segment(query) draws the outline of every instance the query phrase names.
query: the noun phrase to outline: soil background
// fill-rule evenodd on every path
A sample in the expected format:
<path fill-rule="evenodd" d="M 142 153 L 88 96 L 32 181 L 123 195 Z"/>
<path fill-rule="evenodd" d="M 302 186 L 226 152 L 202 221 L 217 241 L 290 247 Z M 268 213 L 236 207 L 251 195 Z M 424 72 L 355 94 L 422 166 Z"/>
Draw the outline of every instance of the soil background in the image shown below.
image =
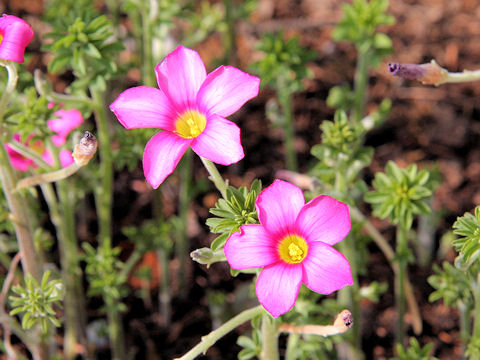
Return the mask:
<path fill-rule="evenodd" d="M 394 53 L 370 74 L 367 109 L 373 109 L 387 96 L 393 103 L 391 114 L 383 125 L 368 135 L 367 145 L 375 147 L 374 161 L 365 172 L 366 179 L 371 180 L 375 172 L 383 170 L 387 160 L 394 160 L 402 167 L 415 162 L 421 167 L 436 164 L 443 179 L 433 199 L 434 211 L 439 214 L 437 226 L 428 233 L 433 238 L 432 263 L 440 263 L 445 259 L 452 261 L 455 255 L 452 250 L 443 251 L 439 240 L 451 227 L 456 218 L 480 203 L 480 83 L 454 84 L 432 87 L 390 76 L 386 63 L 390 61 L 405 63 L 424 63 L 433 59 L 450 71 L 479 68 L 480 60 L 480 0 L 391 0 L 388 12 L 396 17 L 396 25 L 380 28 L 392 38 Z M 330 88 L 336 85 L 352 84 L 356 57 L 354 45 L 332 42 L 330 33 L 342 15 L 341 4 L 345 1 L 329 0 L 260 0 L 258 8 L 249 21 L 237 23 L 238 66 L 244 69 L 260 55 L 255 49 L 255 42 L 260 34 L 282 29 L 287 37 L 299 34 L 302 44 L 316 51 L 319 57 L 309 65 L 315 77 L 305 82 L 305 90 L 294 96 L 296 146 L 301 172 L 307 172 L 314 162 L 309 149 L 320 142 L 321 132 L 319 126 L 322 120 L 333 118 L 334 110 L 325 103 Z M 232 279 L 226 264 L 217 264 L 208 269 L 187 259 L 171 259 L 172 322 L 167 328 L 159 317 L 157 303 L 158 283 L 154 284 L 146 300 L 139 298 L 135 283 L 131 281 L 131 294 L 124 299 L 128 309 L 123 318 L 128 346 L 137 359 L 170 359 L 183 354 L 197 343 L 216 324 L 224 320 L 215 316 L 207 298 L 208 290 L 219 290 L 227 294 L 227 306 L 230 311 L 236 310 L 232 292 L 249 281 L 248 275 Z M 272 127 L 264 113 L 265 104 L 275 94 L 266 88 L 231 118 L 242 128 L 242 142 L 247 156 L 238 165 L 220 169 L 233 186 L 249 185 L 254 178 L 260 178 L 266 186 L 273 181 L 276 171 L 285 167 L 281 130 Z M 386 260 L 377 248 L 371 243 L 367 275 L 360 278 L 361 286 L 374 280 L 387 282 L 390 288 L 378 303 L 363 302 L 363 319 L 355 323 L 363 330 L 363 348 L 367 359 L 385 359 L 392 356 L 393 328 L 396 317 L 393 300 L 393 274 Z M 426 267 L 415 263 L 408 269 L 423 319 L 424 332 L 418 337 L 421 344 L 434 343 L 434 356 L 440 359 L 460 359 L 460 349 L 458 313 L 441 302 L 429 303 L 427 298 L 433 290 L 425 280 L 433 273 L 430 262 Z M 127 259 L 132 245 L 127 243 L 120 230 L 123 226 L 137 224 L 151 217 L 151 201 L 155 193 L 145 184 L 140 162 L 138 168 L 132 172 L 125 170 L 115 173 L 114 220 L 114 242 L 124 249 L 122 256 Z M 0 10 L 23 18 L 32 24 L 37 35 L 29 48 L 35 54 L 28 66 L 32 70 L 37 67 L 45 67 L 49 60 L 39 49 L 42 30 L 41 18 L 44 4 L 38 0 L 2 0 Z M 198 193 L 190 206 L 188 228 L 190 250 L 209 245 L 213 238 L 204 226 L 209 207 L 214 205 L 219 195 L 211 188 L 206 192 Z M 221 340 L 200 359 L 235 359 L 240 347 L 236 345 L 237 335 L 249 329 L 246 324 Z M 177 213 L 178 175 L 174 173 L 160 189 L 165 204 L 164 213 L 168 215 Z M 213 35 L 196 47 L 207 63 L 222 55 L 219 35 Z M 179 289 L 176 274 L 180 260 L 187 263 L 188 280 L 186 287 Z M 194 158 L 194 179 L 199 180 L 207 176 L 198 158 Z M 100 316 L 98 300 L 89 302 L 89 316 L 92 321 Z M 380 231 L 390 238 L 393 231 L 386 222 L 372 219 Z M 138 81 L 138 74 L 131 72 L 126 80 L 125 89 Z M 89 241 L 91 233 L 79 226 L 79 239 Z M 108 350 L 99 351 L 99 358 L 109 359 Z M 405 320 L 410 334 L 413 335 L 408 316 Z M 88 228 L 88 220 L 93 214 L 87 214 L 84 225 Z M 59 79 L 56 86 L 61 88 L 65 80 Z"/>

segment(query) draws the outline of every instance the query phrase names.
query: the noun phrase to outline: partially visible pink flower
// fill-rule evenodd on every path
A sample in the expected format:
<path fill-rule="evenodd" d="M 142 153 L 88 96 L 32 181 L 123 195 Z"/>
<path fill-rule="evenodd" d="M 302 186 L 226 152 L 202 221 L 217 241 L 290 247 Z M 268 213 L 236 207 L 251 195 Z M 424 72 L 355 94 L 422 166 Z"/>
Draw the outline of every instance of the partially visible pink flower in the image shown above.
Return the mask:
<path fill-rule="evenodd" d="M 174 169 L 189 146 L 199 155 L 221 165 L 229 165 L 239 161 L 245 156 L 240 140 L 240 130 L 237 125 L 225 118 L 238 110 L 245 102 L 258 95 L 260 80 L 231 66 L 221 66 L 207 75 L 205 67 L 198 53 L 193 50 L 180 46 L 157 65 L 155 69 L 159 89 L 143 86 L 127 89 L 109 106 L 125 129 L 142 128 L 156 128 L 164 130 L 154 135 L 146 145 L 143 158 L 143 166 L 145 177 L 153 188 L 157 188 Z"/>
<path fill-rule="evenodd" d="M 224 249 L 227 260 L 231 267 L 238 270 L 263 267 L 256 284 L 256 293 L 260 303 L 274 318 L 287 312 L 294 306 L 302 283 L 312 290 L 322 294 L 329 294 L 353 283 L 349 262 L 344 256 L 332 247 L 349 233 L 351 226 L 348 206 L 329 196 L 321 195 L 313 199 L 306 204 L 301 189 L 287 182 L 276 180 L 273 184 L 260 193 L 256 201 L 256 207 L 260 225 L 242 225 L 239 232 L 233 233 L 226 242 Z"/>
<path fill-rule="evenodd" d="M 60 109 L 53 114 L 59 118 L 46 121 L 49 129 L 57 134 L 51 136 L 51 140 L 56 147 L 60 147 L 65 144 L 66 138 L 71 131 L 79 127 L 83 122 L 83 118 L 80 112 L 76 109 L 66 110 Z M 14 150 L 7 144 L 5 146 L 13 167 L 20 171 L 27 171 L 30 166 L 37 167 L 37 165 L 30 159 L 25 157 Z M 50 152 L 46 150 L 43 144 L 40 140 L 36 141 L 34 144 L 30 144 L 30 140 L 34 135 L 30 135 L 24 145 L 32 149 L 42 156 L 43 160 L 50 165 L 54 165 L 55 162 Z M 59 154 L 60 163 L 62 167 L 66 167 L 72 164 L 74 160 L 71 152 L 65 149 L 62 149 Z M 14 134 L 13 137 L 16 141 L 20 141 L 20 134 Z M 50 109 L 54 104 L 49 104 Z"/>
<path fill-rule="evenodd" d="M 25 157 L 13 149 L 7 144 L 5 144 L 5 148 L 10 159 L 12 166 L 16 169 L 23 172 L 28 170 L 30 166 L 37 167 L 31 159 Z M 20 134 L 16 133 L 13 135 L 13 139 L 19 142 L 21 142 Z M 29 146 L 30 141 L 31 137 L 25 141 L 24 145 Z"/>
<path fill-rule="evenodd" d="M 35 34 L 29 24 L 23 20 L 15 16 L 11 15 L 3 14 L 0 20 L 0 59 L 23 63 L 24 61 L 24 55 L 25 49 L 32 39 Z"/>
<path fill-rule="evenodd" d="M 82 116 L 79 110 L 75 109 L 66 110 L 60 109 L 53 114 L 59 118 L 52 119 L 47 121 L 47 125 L 49 129 L 57 134 L 51 137 L 53 144 L 58 147 L 64 145 L 67 137 L 71 131 L 79 127 L 84 121 Z"/>

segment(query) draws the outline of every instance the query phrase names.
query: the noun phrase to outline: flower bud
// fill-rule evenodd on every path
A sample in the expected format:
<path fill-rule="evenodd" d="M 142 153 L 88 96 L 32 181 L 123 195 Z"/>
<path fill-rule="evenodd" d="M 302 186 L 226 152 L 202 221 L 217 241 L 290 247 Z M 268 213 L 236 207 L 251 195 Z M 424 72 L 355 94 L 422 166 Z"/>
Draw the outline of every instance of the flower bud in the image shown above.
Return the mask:
<path fill-rule="evenodd" d="M 97 148 L 97 141 L 94 135 L 87 131 L 86 131 L 79 143 L 75 146 L 73 154 L 72 154 L 76 164 L 79 166 L 84 166 L 88 164 L 88 163 L 93 157 L 96 152 Z"/>
<path fill-rule="evenodd" d="M 431 85 L 439 85 L 445 82 L 448 76 L 448 71 L 440 66 L 433 59 L 430 63 L 420 64 L 411 64 L 389 63 L 388 67 L 391 74 L 397 76 L 408 79 L 414 79 L 418 80 L 424 84 Z"/>

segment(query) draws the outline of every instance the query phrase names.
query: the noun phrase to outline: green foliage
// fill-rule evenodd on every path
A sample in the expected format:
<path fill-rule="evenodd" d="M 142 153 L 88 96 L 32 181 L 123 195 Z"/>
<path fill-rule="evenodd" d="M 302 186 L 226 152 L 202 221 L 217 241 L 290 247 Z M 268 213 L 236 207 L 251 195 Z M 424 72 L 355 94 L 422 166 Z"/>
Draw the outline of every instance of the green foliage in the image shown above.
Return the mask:
<path fill-rule="evenodd" d="M 396 349 L 398 355 L 390 360 L 438 360 L 436 357 L 430 356 L 430 354 L 433 348 L 433 343 L 429 343 L 422 348 L 416 338 L 410 337 L 410 345 L 406 351 L 401 344 L 397 344 Z"/>
<path fill-rule="evenodd" d="M 375 67 L 381 62 L 381 58 L 391 53 L 392 49 L 392 40 L 385 34 L 377 32 L 377 28 L 382 25 L 392 25 L 395 21 L 393 16 L 385 13 L 389 4 L 389 0 L 354 0 L 352 4 L 343 4 L 342 7 L 344 15 L 333 32 L 332 36 L 335 41 L 348 41 L 352 43 L 357 47 L 358 51 L 364 52 L 368 51 L 370 56 L 369 63 Z"/>
<path fill-rule="evenodd" d="M 275 89 L 279 93 L 285 93 L 289 94 L 303 89 L 302 80 L 311 77 L 312 73 L 306 65 L 316 57 L 316 53 L 303 47 L 300 45 L 298 35 L 287 40 L 284 39 L 283 31 L 275 34 L 266 34 L 259 43 L 258 49 L 265 53 L 265 57 L 261 60 L 252 64 L 251 67 L 261 77 L 263 86 L 269 86 Z"/>
<path fill-rule="evenodd" d="M 252 319 L 251 323 L 252 325 L 252 333 L 250 337 L 243 335 L 239 336 L 237 340 L 237 344 L 243 348 L 238 355 L 238 360 L 247 360 L 256 357 L 258 358 L 260 354 L 262 349 L 261 330 L 261 314 Z"/>
<path fill-rule="evenodd" d="M 49 72 L 56 73 L 71 68 L 78 79 L 72 85 L 72 89 L 83 90 L 88 86 L 93 86 L 103 92 L 106 88 L 106 81 L 118 72 L 115 60 L 119 52 L 123 49 L 123 45 L 117 41 L 112 41 L 113 33 L 112 23 L 105 15 L 101 15 L 91 6 L 86 6 L 80 9 L 74 7 L 64 16 L 58 18 L 53 24 L 53 32 L 46 36 L 53 38 L 53 43 L 46 45 L 45 49 L 52 52 L 53 58 L 48 67 Z"/>
<path fill-rule="evenodd" d="M 126 289 L 122 286 L 126 283 L 126 277 L 118 276 L 123 267 L 123 263 L 118 259 L 121 249 L 117 247 L 113 248 L 106 246 L 101 246 L 96 249 L 87 243 L 83 243 L 83 248 L 85 252 L 84 258 L 86 262 L 85 272 L 90 286 L 88 292 L 90 296 L 102 295 L 106 304 L 104 305 L 109 308 L 116 307 L 118 311 L 123 311 L 127 308 L 119 301 L 125 294 Z"/>
<path fill-rule="evenodd" d="M 7 117 L 5 121 L 8 124 L 10 133 L 19 133 L 23 142 L 25 142 L 30 135 L 34 134 L 36 136 L 30 141 L 35 141 L 35 139 L 42 139 L 53 134 L 52 130 L 49 130 L 46 123 L 50 119 L 54 117 L 53 114 L 59 108 L 57 107 L 48 108 L 48 100 L 43 96 L 38 96 L 34 87 L 29 87 L 24 91 L 24 95 L 18 101 L 8 108 Z"/>
<path fill-rule="evenodd" d="M 333 184 L 339 181 L 339 176 L 343 177 L 343 184 L 336 184 L 341 187 L 356 183 L 357 186 L 365 187 L 362 181 L 354 181 L 357 176 L 362 169 L 370 164 L 373 153 L 373 149 L 369 147 L 364 147 L 362 143 L 364 135 L 368 129 L 363 122 L 356 124 L 349 121 L 347 114 L 343 111 L 339 110 L 335 114 L 333 121 L 323 121 L 320 127 L 322 130 L 322 143 L 312 147 L 311 152 L 319 161 L 317 165 L 312 169 L 311 174 L 319 179 L 326 184 Z"/>
<path fill-rule="evenodd" d="M 480 358 L 480 338 L 476 337 L 472 337 L 470 342 L 467 346 L 467 348 L 465 352 L 465 355 L 470 359 L 476 359 Z"/>
<path fill-rule="evenodd" d="M 477 206 L 474 211 L 474 215 L 466 212 L 462 217 L 458 217 L 456 222 L 453 224 L 454 234 L 458 236 L 458 238 L 452 242 L 458 252 L 459 251 L 464 257 L 467 263 L 471 264 L 477 261 L 480 256 L 480 206 Z"/>
<path fill-rule="evenodd" d="M 473 304 L 473 295 L 470 288 L 470 284 L 474 278 L 471 272 L 457 267 L 447 262 L 443 262 L 443 269 L 435 264 L 433 267 L 434 275 L 429 276 L 428 281 L 435 291 L 430 294 L 429 301 L 432 302 L 442 298 L 446 305 L 456 307 L 459 300 L 466 304 Z"/>
<path fill-rule="evenodd" d="M 240 187 L 238 190 L 230 185 L 227 189 L 226 199 L 219 199 L 215 208 L 210 209 L 210 213 L 216 216 L 207 219 L 206 223 L 209 227 L 212 233 L 221 234 L 211 243 L 211 250 L 215 251 L 219 249 L 222 249 L 229 235 L 240 230 L 240 226 L 246 224 L 256 224 L 258 221 L 255 205 L 255 201 L 262 188 L 261 180 L 255 180 L 252 184 L 249 191 L 246 187 Z"/>
<path fill-rule="evenodd" d="M 427 202 L 432 194 L 431 182 L 429 184 L 429 172 L 424 169 L 418 172 L 416 164 L 412 164 L 405 169 L 400 169 L 394 162 L 389 161 L 386 166 L 386 173 L 376 173 L 372 184 L 375 190 L 370 192 L 365 195 L 365 201 L 372 204 L 374 215 L 382 219 L 390 217 L 392 224 L 400 224 L 405 229 L 410 229 L 412 225 L 413 217 L 419 214 L 429 214 L 431 210 Z"/>
<path fill-rule="evenodd" d="M 172 236 L 174 226 L 174 222 L 179 219 L 172 217 L 167 221 L 149 220 L 145 221 L 139 226 L 129 226 L 122 229 L 123 234 L 128 237 L 130 241 L 135 244 L 135 248 L 142 253 L 159 249 L 164 249 L 168 254 L 172 249 L 173 245 Z"/>
<path fill-rule="evenodd" d="M 48 332 L 49 322 L 59 328 L 61 324 L 56 317 L 56 313 L 53 306 L 61 306 L 61 302 L 64 296 L 62 284 L 60 280 L 49 280 L 51 272 L 47 270 L 43 275 L 40 285 L 29 273 L 25 277 L 25 288 L 20 285 L 16 285 L 11 289 L 17 296 L 12 295 L 8 298 L 13 310 L 10 311 L 10 315 L 23 314 L 21 324 L 24 329 L 29 329 L 36 324 L 40 324 L 44 335 Z"/>
<path fill-rule="evenodd" d="M 115 127 L 116 136 L 113 140 L 115 141 L 113 152 L 113 162 L 116 169 L 121 170 L 126 167 L 131 172 L 137 167 L 140 160 L 142 159 L 145 145 L 156 132 L 158 132 L 158 129 L 132 129 L 126 130 L 122 127 Z"/>

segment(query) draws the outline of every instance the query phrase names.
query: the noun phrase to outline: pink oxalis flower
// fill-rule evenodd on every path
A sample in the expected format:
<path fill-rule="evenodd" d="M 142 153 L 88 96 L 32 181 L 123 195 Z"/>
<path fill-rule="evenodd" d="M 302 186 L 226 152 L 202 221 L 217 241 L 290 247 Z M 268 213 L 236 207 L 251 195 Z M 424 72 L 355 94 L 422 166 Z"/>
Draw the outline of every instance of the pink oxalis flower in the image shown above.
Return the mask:
<path fill-rule="evenodd" d="M 49 129 L 56 133 L 50 137 L 55 147 L 60 147 L 66 142 L 66 138 L 71 131 L 79 127 L 83 122 L 83 118 L 80 112 L 76 109 L 66 110 L 60 109 L 53 114 L 58 117 L 47 121 L 47 125 Z M 5 147 L 10 159 L 12 166 L 19 171 L 26 171 L 31 167 L 36 168 L 37 166 L 32 159 L 25 157 L 17 152 L 6 143 Z M 27 138 L 24 144 L 31 149 L 41 155 L 44 161 L 51 165 L 55 164 L 51 153 L 46 149 L 42 141 L 38 140 L 32 143 L 33 134 Z M 65 149 L 62 149 L 59 154 L 59 159 L 62 167 L 66 167 L 70 165 L 74 162 L 71 152 Z M 13 138 L 20 143 L 21 139 L 19 134 L 14 134 Z"/>
<path fill-rule="evenodd" d="M 260 193 L 255 203 L 260 225 L 242 225 L 239 232 L 233 233 L 226 242 L 224 249 L 227 260 L 231 267 L 238 270 L 263 267 L 257 279 L 256 292 L 259 301 L 272 316 L 276 317 L 289 311 L 294 305 L 303 282 L 311 290 L 323 294 L 329 294 L 353 283 L 349 262 L 344 256 L 332 247 L 349 233 L 351 226 L 348 205 L 322 194 L 305 204 L 304 195 L 300 188 L 287 182 L 276 180 L 273 184 Z"/>
<path fill-rule="evenodd" d="M 29 24 L 23 20 L 15 16 L 11 15 L 3 14 L 0 20 L 0 59 L 23 63 L 24 61 L 24 55 L 25 49 L 32 39 L 35 34 Z"/>
<path fill-rule="evenodd" d="M 221 66 L 207 75 L 205 67 L 198 53 L 193 50 L 180 46 L 155 67 L 155 71 L 159 89 L 143 86 L 127 89 L 109 106 L 125 129 L 142 128 L 157 128 L 162 130 L 152 137 L 146 145 L 143 157 L 143 166 L 145 177 L 153 188 L 157 188 L 173 171 L 189 146 L 200 156 L 222 165 L 229 165 L 239 161 L 245 156 L 240 140 L 240 128 L 225 118 L 238 110 L 245 102 L 258 95 L 259 79 L 230 66 Z"/>

